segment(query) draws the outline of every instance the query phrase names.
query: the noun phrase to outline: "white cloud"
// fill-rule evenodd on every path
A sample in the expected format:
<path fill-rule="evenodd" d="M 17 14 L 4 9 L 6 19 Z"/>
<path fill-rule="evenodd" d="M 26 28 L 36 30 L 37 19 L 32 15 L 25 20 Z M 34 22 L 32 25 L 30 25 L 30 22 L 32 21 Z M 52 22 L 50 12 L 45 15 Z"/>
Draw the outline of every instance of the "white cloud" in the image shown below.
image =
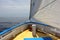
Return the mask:
<path fill-rule="evenodd" d="M 4 16 L 8 17 L 6 15 L 11 16 L 15 15 L 18 16 L 23 16 L 23 13 L 26 17 L 28 15 L 30 8 L 30 1 L 28 0 L 0 0 L 0 18 L 1 16 L 6 17 Z M 4 13 L 5 15 L 3 15 Z"/>

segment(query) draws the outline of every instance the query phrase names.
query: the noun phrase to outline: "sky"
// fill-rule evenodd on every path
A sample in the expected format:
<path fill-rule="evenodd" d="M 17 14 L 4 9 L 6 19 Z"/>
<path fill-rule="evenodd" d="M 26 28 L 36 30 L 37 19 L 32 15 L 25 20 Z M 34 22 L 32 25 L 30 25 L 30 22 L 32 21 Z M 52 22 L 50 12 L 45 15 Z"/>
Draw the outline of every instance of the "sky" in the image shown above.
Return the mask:
<path fill-rule="evenodd" d="M 0 0 L 0 17 L 28 17 L 29 16 L 30 8 L 30 0 Z"/>

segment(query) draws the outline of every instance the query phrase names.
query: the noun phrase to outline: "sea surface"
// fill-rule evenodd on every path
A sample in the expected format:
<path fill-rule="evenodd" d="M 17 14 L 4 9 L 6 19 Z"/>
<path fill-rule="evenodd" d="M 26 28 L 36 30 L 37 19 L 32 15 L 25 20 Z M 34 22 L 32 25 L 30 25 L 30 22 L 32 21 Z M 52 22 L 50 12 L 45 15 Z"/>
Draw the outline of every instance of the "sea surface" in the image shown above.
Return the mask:
<path fill-rule="evenodd" d="M 11 27 L 19 23 L 20 22 L 0 22 L 0 32 L 2 32 L 2 31 Z"/>

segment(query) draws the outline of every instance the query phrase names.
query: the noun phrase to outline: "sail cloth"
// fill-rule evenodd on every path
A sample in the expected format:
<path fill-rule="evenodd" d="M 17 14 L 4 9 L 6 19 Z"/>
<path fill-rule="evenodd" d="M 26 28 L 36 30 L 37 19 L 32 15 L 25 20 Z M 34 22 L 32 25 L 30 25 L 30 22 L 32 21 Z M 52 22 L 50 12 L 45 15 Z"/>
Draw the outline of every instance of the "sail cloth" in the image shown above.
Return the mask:
<path fill-rule="evenodd" d="M 44 7 L 48 5 L 48 3 L 51 4 L 49 3 L 56 1 L 54 0 L 46 0 L 48 1 L 42 0 L 31 0 L 30 11 L 30 18 L 32 18 L 36 13 L 39 9 L 43 9 Z"/>
<path fill-rule="evenodd" d="M 38 10 L 38 8 L 39 8 L 42 1 L 43 0 L 31 0 L 30 10 L 30 14 L 29 19 L 30 19 L 35 15 Z"/>
<path fill-rule="evenodd" d="M 39 3 L 40 4 L 39 9 L 35 15 L 34 14 L 34 18 L 40 22 L 43 22 L 44 23 L 52 26 L 60 29 L 60 0 L 42 0 L 42 3 L 41 4 Z M 41 0 L 37 0 L 39 1 Z"/>

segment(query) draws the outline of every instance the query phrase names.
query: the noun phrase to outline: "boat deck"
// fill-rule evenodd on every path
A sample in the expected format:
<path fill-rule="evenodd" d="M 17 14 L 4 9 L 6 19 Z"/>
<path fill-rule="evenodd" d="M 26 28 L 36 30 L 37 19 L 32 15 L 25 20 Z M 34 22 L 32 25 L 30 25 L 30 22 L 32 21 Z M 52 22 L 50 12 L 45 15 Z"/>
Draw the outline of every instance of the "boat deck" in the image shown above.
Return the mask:
<path fill-rule="evenodd" d="M 13 40 L 24 40 L 24 38 L 33 38 L 32 33 L 31 31 L 27 30 L 22 33 L 17 35 Z M 37 36 L 38 38 L 38 35 Z"/>
<path fill-rule="evenodd" d="M 25 30 L 25 31 L 17 35 L 13 40 L 24 40 L 24 38 L 34 38 L 31 31 L 27 30 Z M 54 36 L 50 34 L 46 34 L 38 32 L 37 32 L 36 36 L 37 38 L 47 36 L 51 37 L 53 40 L 60 40 L 59 38 Z"/>

